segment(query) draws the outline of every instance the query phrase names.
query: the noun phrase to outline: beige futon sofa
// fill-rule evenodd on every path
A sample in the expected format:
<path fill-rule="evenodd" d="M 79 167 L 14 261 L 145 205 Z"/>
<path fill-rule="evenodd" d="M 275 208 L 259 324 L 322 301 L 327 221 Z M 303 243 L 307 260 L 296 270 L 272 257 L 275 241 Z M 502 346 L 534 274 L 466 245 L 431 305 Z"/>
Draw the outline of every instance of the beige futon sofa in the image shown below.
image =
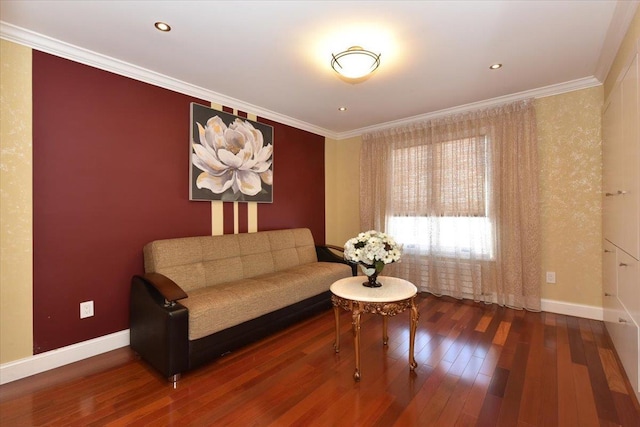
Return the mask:
<path fill-rule="evenodd" d="M 329 287 L 334 281 L 355 274 L 355 268 L 324 246 L 315 246 L 310 229 L 289 229 L 229 235 L 192 237 L 153 241 L 144 247 L 144 260 L 145 274 L 132 279 L 130 311 L 130 344 L 133 350 L 170 380 L 176 381 L 182 373 L 293 323 L 330 307 Z"/>

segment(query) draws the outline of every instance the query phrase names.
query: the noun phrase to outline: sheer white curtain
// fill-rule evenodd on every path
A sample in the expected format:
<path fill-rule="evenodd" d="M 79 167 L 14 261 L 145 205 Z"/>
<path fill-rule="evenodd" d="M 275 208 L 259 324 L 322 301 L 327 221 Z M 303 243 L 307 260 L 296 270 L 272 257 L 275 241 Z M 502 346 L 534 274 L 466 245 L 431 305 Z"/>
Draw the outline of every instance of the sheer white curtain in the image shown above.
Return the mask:
<path fill-rule="evenodd" d="M 385 272 L 411 281 L 422 290 L 436 294 L 496 303 L 516 308 L 540 310 L 539 228 L 537 146 L 535 111 L 531 99 L 503 106 L 413 124 L 363 135 L 360 171 L 361 183 L 361 226 L 363 230 L 378 229 L 391 235 L 404 246 L 402 262 L 385 267 Z"/>

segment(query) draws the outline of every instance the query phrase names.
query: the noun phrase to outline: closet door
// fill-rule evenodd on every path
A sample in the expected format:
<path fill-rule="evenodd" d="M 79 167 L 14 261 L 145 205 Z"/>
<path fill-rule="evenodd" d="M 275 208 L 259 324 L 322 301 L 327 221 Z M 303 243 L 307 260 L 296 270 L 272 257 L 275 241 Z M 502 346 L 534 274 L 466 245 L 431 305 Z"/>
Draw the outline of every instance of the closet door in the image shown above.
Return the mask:
<path fill-rule="evenodd" d="M 617 323 L 618 319 L 617 306 L 617 295 L 618 291 L 617 284 L 617 272 L 616 247 L 610 242 L 605 240 L 603 245 L 604 249 L 603 258 L 603 298 L 604 320 L 606 322 L 613 322 Z"/>
<path fill-rule="evenodd" d="M 640 400 L 640 127 L 640 77 L 638 59 L 638 50 L 610 94 L 602 119 L 603 155 L 603 232 L 605 241 L 603 247 L 603 303 L 605 324 L 631 384 Z"/>
<path fill-rule="evenodd" d="M 622 148 L 619 154 L 621 158 L 619 163 L 622 175 L 618 190 L 624 193 L 620 196 L 614 197 L 621 201 L 621 215 L 620 220 L 623 225 L 624 230 L 620 230 L 616 244 L 626 252 L 636 259 L 640 259 L 640 142 L 640 112 L 638 104 L 639 93 L 638 55 L 625 74 L 620 85 L 622 92 L 621 142 Z"/>
<path fill-rule="evenodd" d="M 621 166 L 624 156 L 624 148 L 622 142 L 622 97 L 621 86 L 619 85 L 614 88 L 609 98 L 609 102 L 604 111 L 602 125 L 603 147 L 603 190 L 604 194 L 603 205 L 603 237 L 618 246 L 624 234 L 623 219 L 623 200 L 619 192 L 624 184 L 624 172 Z"/>
<path fill-rule="evenodd" d="M 624 368 L 628 378 L 637 394 L 640 389 L 640 365 L 639 350 L 640 334 L 637 317 L 640 306 L 639 262 L 609 242 L 605 242 L 605 250 L 614 248 L 613 252 L 605 252 L 603 258 L 603 285 L 604 291 L 603 304 L 605 325 Z"/>
<path fill-rule="evenodd" d="M 617 278 L 618 298 L 622 303 L 631 318 L 636 324 L 640 324 L 640 276 L 639 261 L 622 251 L 618 251 L 617 256 Z"/>

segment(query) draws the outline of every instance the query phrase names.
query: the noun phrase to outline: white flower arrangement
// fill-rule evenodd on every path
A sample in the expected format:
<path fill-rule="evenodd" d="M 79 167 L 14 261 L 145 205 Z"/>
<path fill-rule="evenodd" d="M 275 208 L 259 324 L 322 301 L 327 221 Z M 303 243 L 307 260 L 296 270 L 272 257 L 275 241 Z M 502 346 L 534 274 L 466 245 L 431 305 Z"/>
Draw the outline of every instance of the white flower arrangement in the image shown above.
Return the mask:
<path fill-rule="evenodd" d="M 400 247 L 392 237 L 384 233 L 374 230 L 359 233 L 356 237 L 350 239 L 345 243 L 344 250 L 344 255 L 345 259 L 365 266 L 375 270 L 378 273 L 382 271 L 384 265 L 399 261 L 402 255 Z"/>

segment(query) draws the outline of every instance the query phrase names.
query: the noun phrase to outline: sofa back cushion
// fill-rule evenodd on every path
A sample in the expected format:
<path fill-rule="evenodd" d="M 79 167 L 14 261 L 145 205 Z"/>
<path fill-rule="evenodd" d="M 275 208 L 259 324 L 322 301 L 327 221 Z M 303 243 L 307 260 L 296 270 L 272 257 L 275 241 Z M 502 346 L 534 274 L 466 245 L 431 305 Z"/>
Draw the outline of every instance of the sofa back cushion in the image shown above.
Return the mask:
<path fill-rule="evenodd" d="M 313 237 L 309 229 L 289 229 L 216 236 L 204 236 L 159 240 L 148 243 L 144 248 L 145 272 L 157 272 L 170 278 L 188 293 L 190 290 L 253 277 L 317 261 L 317 257 Z"/>

